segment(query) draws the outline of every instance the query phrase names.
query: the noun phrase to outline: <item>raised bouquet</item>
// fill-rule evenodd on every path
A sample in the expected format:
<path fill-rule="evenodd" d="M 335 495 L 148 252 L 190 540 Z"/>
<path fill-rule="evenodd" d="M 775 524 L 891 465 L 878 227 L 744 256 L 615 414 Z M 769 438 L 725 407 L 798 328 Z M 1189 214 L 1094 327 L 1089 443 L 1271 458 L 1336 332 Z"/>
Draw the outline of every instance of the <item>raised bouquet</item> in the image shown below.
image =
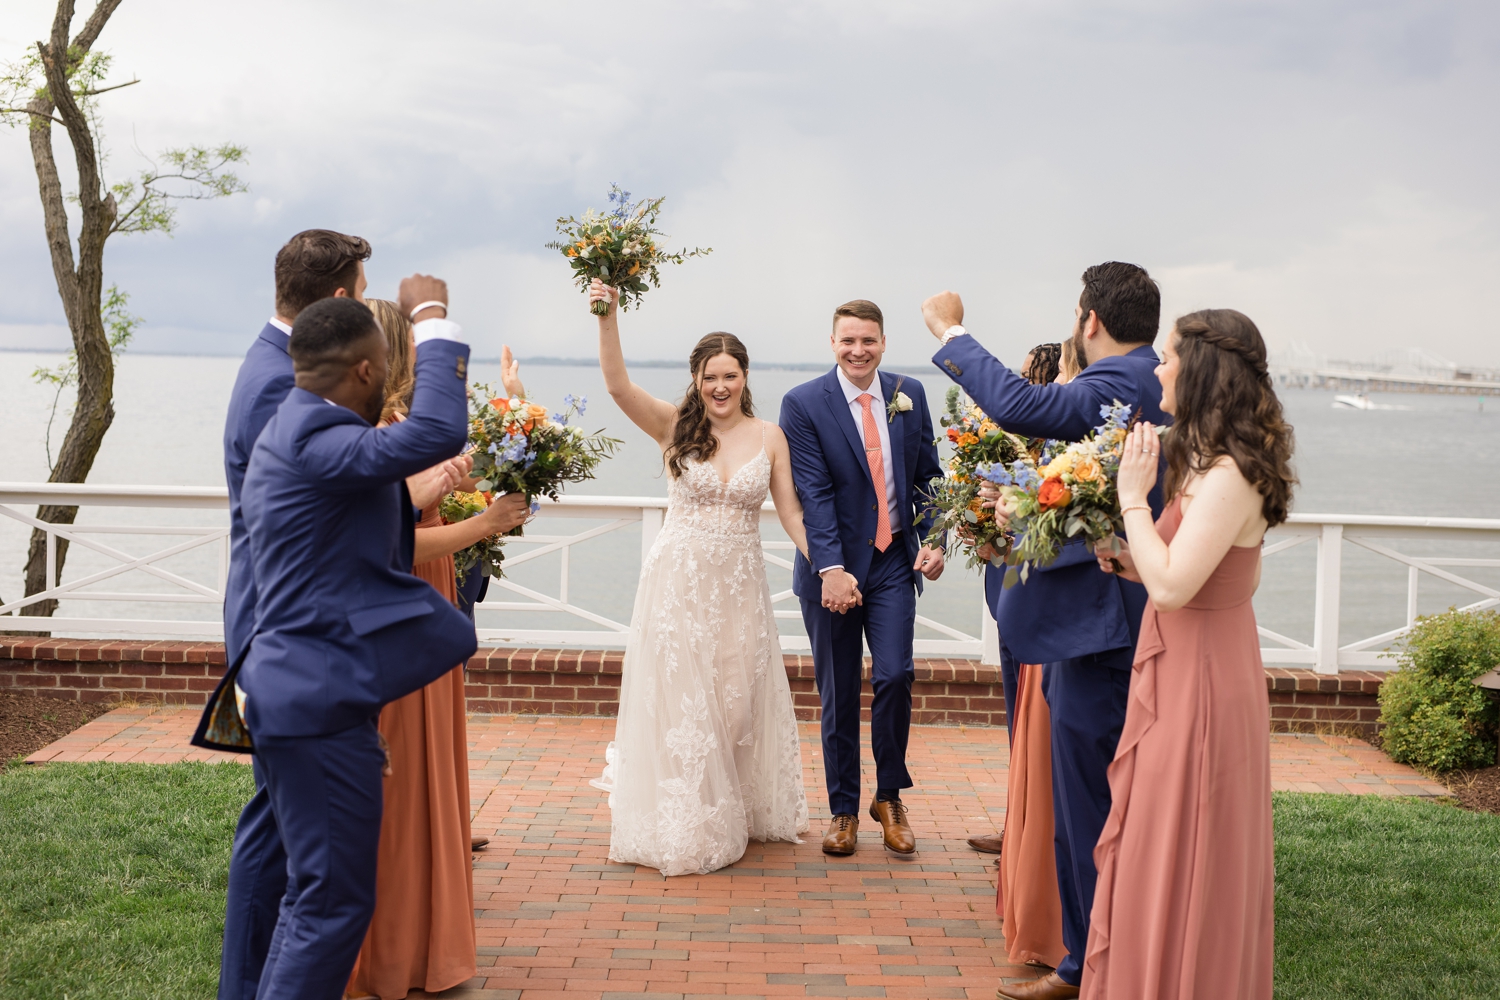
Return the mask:
<path fill-rule="evenodd" d="M 939 420 L 953 449 L 946 476 L 932 479 L 927 496 L 933 526 L 923 544 L 932 547 L 947 545 L 949 552 L 961 547 L 968 555 L 968 565 L 972 567 L 987 562 L 978 552 L 988 543 L 997 554 L 988 561 L 998 568 L 1009 550 L 1010 540 L 998 526 L 992 510 L 982 506 L 978 490 L 993 468 L 1007 466 L 1026 457 L 1025 442 L 1003 430 L 976 406 L 962 406 L 959 388 L 954 386 L 946 394 L 946 412 Z"/>
<path fill-rule="evenodd" d="M 538 497 L 558 498 L 563 484 L 593 479 L 598 463 L 615 453 L 622 441 L 605 436 L 602 431 L 588 433 L 569 422 L 585 413 L 587 398 L 564 395 L 564 410 L 549 414 L 547 407 L 521 399 L 494 395 L 490 385 L 474 384 L 470 394 L 471 411 L 469 437 L 474 464 L 472 474 L 479 478 L 475 492 L 450 494 L 439 509 L 445 521 L 454 524 L 486 510 L 494 494 L 521 492 L 529 498 L 533 512 L 539 508 Z M 477 564 L 485 576 L 502 576 L 504 535 L 488 537 L 455 555 L 455 565 L 461 584 L 469 570 Z M 517 526 L 508 535 L 521 536 L 524 526 Z"/>
<path fill-rule="evenodd" d="M 1015 539 L 1008 555 L 1005 587 L 1027 579 L 1032 568 L 1049 564 L 1059 556 L 1065 543 L 1082 535 L 1091 550 L 1124 530 L 1116 483 L 1123 443 L 1131 420 L 1131 407 L 1116 401 L 1099 409 L 1103 421 L 1086 438 L 1074 443 L 1047 441 L 1034 466 L 1029 460 L 987 470 L 984 476 L 1001 487 L 1002 500 L 1012 512 L 1010 527 Z"/>
<path fill-rule="evenodd" d="M 586 290 L 594 277 L 619 290 L 619 308 L 626 310 L 639 303 L 650 282 L 651 287 L 659 287 L 659 266 L 668 263 L 681 264 L 686 258 L 709 254 L 713 248 L 696 248 L 669 254 L 659 246 L 665 236 L 655 227 L 664 197 L 630 203 L 630 193 L 613 184 L 608 197 L 612 209 L 602 213 L 589 208 L 581 220 L 570 216 L 557 219 L 556 227 L 560 240 L 546 244 L 547 248 L 559 250 L 570 261 L 576 285 Z M 590 309 L 595 315 L 604 316 L 608 310 L 607 302 L 594 302 Z"/>

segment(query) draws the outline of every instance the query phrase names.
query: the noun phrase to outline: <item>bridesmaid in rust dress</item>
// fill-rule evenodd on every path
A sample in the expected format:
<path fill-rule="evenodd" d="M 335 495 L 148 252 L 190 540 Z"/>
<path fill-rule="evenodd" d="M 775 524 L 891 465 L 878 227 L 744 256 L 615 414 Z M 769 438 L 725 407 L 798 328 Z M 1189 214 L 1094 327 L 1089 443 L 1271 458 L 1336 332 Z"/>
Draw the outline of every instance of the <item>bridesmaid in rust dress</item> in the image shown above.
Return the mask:
<path fill-rule="evenodd" d="M 1273 964 L 1273 862 L 1268 705 L 1252 598 L 1259 579 L 1261 540 L 1267 528 L 1286 520 L 1294 479 L 1289 465 L 1293 438 L 1267 372 L 1265 343 L 1249 318 L 1233 310 L 1206 310 L 1179 318 L 1157 371 L 1163 386 L 1162 409 L 1175 417 L 1165 441 L 1167 509 L 1154 525 L 1145 499 L 1156 479 L 1158 435 L 1148 423 L 1131 431 L 1117 481 L 1129 544 L 1120 561 L 1128 575 L 1143 582 L 1151 596 L 1142 621 L 1123 732 L 1109 776 L 1113 804 L 1094 856 L 1099 874 L 1081 984 L 1082 996 L 1099 1000 L 1271 1000 Z"/>
<path fill-rule="evenodd" d="M 436 993 L 467 981 L 476 974 L 464 673 L 461 663 L 439 680 L 385 707 L 378 726 L 389 747 L 390 772 L 384 782 L 384 804 L 377 867 L 376 909 L 346 993 L 352 997 L 404 998 L 414 988 Z M 458 524 L 443 525 L 435 502 L 427 507 L 417 525 L 413 571 L 451 601 L 458 602 L 453 553 L 522 522 L 527 512 L 524 496 L 501 497 L 485 513 Z M 402 418 L 410 401 L 413 353 L 409 321 L 389 302 L 369 300 L 390 341 L 385 424 Z"/>

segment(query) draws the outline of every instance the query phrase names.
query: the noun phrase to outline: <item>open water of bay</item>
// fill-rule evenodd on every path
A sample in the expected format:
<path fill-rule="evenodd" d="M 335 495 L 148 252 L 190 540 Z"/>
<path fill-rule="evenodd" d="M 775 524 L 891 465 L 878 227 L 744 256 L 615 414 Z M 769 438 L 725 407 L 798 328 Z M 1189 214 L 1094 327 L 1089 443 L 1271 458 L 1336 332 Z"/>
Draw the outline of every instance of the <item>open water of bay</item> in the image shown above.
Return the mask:
<path fill-rule="evenodd" d="M 1405 409 L 1336 410 L 1331 391 L 1286 390 L 1282 398 L 1297 435 L 1296 467 L 1301 479 L 1294 510 L 1312 513 L 1500 517 L 1500 400 L 1431 395 L 1378 395 L 1375 402 Z M 235 358 L 127 355 L 120 360 L 116 384 L 116 416 L 88 481 L 101 484 L 222 485 L 221 438 L 224 414 L 239 362 Z M 568 392 L 589 397 L 585 427 L 605 429 L 626 442 L 620 454 L 602 467 L 599 479 L 573 487 L 577 495 L 666 496 L 666 484 L 658 451 L 611 403 L 596 367 L 522 366 L 531 396 L 554 405 Z M 30 379 L 35 366 L 57 363 L 59 355 L 0 352 L 0 396 L 5 402 L 0 448 L 0 481 L 43 482 L 48 472 L 42 441 L 52 392 Z M 626 529 L 578 547 L 569 573 L 571 602 L 618 621 L 629 621 L 639 565 L 639 529 Z M 1402 625 L 1406 599 L 1406 568 L 1353 545 L 1344 546 L 1343 643 Z M 1311 640 L 1314 546 L 1306 545 L 1268 558 L 1255 606 L 1262 625 L 1305 641 Z M 928 588 L 919 603 L 919 614 L 976 636 L 979 630 L 982 588 L 978 573 L 959 564 Z M 217 606 L 150 603 L 65 602 L 62 614 L 203 620 L 218 617 Z M 83 508 L 79 524 L 223 523 L 214 512 Z M 12 519 L 0 517 L 0 600 L 20 596 L 27 530 Z M 774 421 L 783 393 L 816 373 L 755 369 L 750 380 L 759 414 Z M 659 396 L 676 399 L 689 383 L 686 369 L 635 368 L 635 381 Z M 199 549 L 173 557 L 162 566 L 213 586 L 217 554 Z M 1475 599 L 1454 585 L 1424 577 L 1420 610 L 1426 614 Z M 515 569 L 517 583 L 556 594 L 560 563 L 551 556 Z M 1410 554 L 1500 557 L 1499 547 L 1399 541 L 1395 547 Z M 109 557 L 73 546 L 64 571 L 64 582 L 117 564 Z M 936 413 L 949 382 L 931 365 L 898 367 L 920 379 Z M 136 573 L 99 584 L 112 591 L 166 593 L 171 586 Z M 526 612 L 526 627 L 592 627 L 554 612 Z M 102 538 L 118 550 L 139 555 L 160 546 L 160 537 Z M 1493 587 L 1500 587 L 1500 571 L 1485 568 L 1459 571 Z M 522 613 L 488 612 L 483 623 L 520 625 Z M 474 377 L 498 383 L 498 365 L 475 363 Z M 773 592 L 789 587 L 789 572 L 771 568 Z M 782 619 L 782 630 L 801 633 L 800 620 Z M 919 637 L 943 638 L 923 627 Z"/>

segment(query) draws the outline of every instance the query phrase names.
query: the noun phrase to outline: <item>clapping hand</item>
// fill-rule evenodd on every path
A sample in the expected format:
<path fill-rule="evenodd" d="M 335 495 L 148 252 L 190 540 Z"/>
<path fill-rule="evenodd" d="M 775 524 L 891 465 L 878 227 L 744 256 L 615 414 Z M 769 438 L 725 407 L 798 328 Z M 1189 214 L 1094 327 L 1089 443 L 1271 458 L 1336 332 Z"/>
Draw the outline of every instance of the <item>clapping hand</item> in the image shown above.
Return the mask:
<path fill-rule="evenodd" d="M 509 397 L 525 399 L 526 395 L 524 386 L 519 376 L 519 362 L 514 359 L 509 345 L 503 345 L 501 358 L 502 382 Z"/>
<path fill-rule="evenodd" d="M 448 460 L 408 477 L 406 481 L 412 504 L 417 507 L 424 509 L 454 490 L 467 477 L 474 460 L 465 454 Z"/>
<path fill-rule="evenodd" d="M 1156 485 L 1159 469 L 1158 460 L 1160 440 L 1157 428 L 1148 422 L 1141 422 L 1130 430 L 1122 447 L 1122 454 L 1117 480 L 1117 493 L 1122 508 L 1147 504 L 1150 491 Z"/>

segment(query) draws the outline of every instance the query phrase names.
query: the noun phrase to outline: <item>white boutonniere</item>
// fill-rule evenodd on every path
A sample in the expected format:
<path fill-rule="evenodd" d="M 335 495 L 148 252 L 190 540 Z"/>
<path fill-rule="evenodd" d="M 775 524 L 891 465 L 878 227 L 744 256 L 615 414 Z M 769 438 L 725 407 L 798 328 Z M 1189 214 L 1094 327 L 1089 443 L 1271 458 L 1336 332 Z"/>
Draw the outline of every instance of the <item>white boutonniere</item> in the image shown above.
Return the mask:
<path fill-rule="evenodd" d="M 912 399 L 899 390 L 904 381 L 904 377 L 899 382 L 887 409 L 888 424 L 892 422 L 898 414 L 910 411 L 913 407 Z"/>

